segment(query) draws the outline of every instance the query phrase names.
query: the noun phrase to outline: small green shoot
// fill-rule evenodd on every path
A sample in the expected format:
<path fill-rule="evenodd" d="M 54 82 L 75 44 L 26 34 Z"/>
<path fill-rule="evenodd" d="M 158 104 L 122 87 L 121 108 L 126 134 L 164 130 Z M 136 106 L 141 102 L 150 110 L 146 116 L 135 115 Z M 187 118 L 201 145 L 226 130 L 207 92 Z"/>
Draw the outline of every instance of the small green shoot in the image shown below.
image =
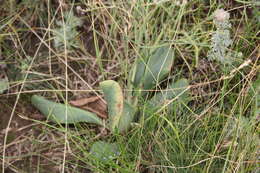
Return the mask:
<path fill-rule="evenodd" d="M 68 48 L 76 48 L 80 45 L 79 44 L 76 38 L 78 35 L 77 27 L 82 25 L 82 21 L 78 17 L 74 16 L 73 11 L 69 11 L 64 13 L 64 25 L 62 21 L 58 21 L 57 24 L 58 27 L 53 30 L 54 40 L 54 44 L 55 48 L 61 48 L 64 46 L 64 42 L 66 39 L 66 44 Z"/>
<path fill-rule="evenodd" d="M 116 158 L 120 154 L 119 149 L 116 143 L 109 143 L 101 141 L 98 141 L 94 143 L 91 148 L 90 153 L 96 160 L 101 162 L 104 163 L 108 162 Z"/>
<path fill-rule="evenodd" d="M 1 94 L 6 90 L 9 88 L 9 82 L 7 78 L 2 78 L 4 79 L 0 79 L 0 94 Z"/>

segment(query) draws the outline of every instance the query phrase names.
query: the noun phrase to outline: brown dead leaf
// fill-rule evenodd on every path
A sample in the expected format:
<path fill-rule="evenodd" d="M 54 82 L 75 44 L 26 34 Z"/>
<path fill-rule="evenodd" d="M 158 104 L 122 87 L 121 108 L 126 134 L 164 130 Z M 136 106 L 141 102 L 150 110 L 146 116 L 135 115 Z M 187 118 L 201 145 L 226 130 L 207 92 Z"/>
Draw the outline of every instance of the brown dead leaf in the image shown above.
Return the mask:
<path fill-rule="evenodd" d="M 95 102 L 95 101 L 100 99 L 100 97 L 98 96 L 92 96 L 94 97 L 83 98 L 76 100 L 70 101 L 69 103 L 74 106 L 81 107 L 79 106 L 83 106 L 90 103 Z"/>
<path fill-rule="evenodd" d="M 77 107 L 81 108 L 94 113 L 97 114 L 100 118 L 107 119 L 108 115 L 107 110 L 107 106 L 104 102 L 101 97 L 97 96 L 93 96 L 93 97 L 84 98 L 76 100 L 70 101 L 70 104 Z"/>
<path fill-rule="evenodd" d="M 95 101 L 90 103 L 83 107 L 84 108 L 87 110 L 88 110 L 95 113 L 100 117 L 106 119 L 107 119 L 108 115 L 107 110 L 107 105 L 100 99 L 99 99 Z"/>

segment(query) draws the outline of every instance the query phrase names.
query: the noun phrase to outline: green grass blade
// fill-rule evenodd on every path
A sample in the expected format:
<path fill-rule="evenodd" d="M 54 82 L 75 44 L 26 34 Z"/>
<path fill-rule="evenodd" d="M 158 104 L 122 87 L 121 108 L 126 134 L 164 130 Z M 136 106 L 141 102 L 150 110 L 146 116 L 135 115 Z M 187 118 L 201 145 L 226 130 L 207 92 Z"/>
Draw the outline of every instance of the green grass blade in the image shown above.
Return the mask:
<path fill-rule="evenodd" d="M 254 93 L 252 90 L 251 92 L 253 96 L 255 96 L 256 99 L 255 104 L 255 108 L 254 113 L 256 116 L 260 116 L 260 76 L 258 76 L 257 80 L 253 83 Z"/>

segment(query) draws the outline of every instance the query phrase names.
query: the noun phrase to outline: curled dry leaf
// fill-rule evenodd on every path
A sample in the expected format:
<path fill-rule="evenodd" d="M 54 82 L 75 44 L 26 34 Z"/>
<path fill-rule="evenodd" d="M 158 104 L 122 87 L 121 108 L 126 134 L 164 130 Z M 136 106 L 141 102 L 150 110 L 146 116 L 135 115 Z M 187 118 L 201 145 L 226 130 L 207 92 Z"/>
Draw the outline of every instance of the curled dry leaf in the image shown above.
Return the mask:
<path fill-rule="evenodd" d="M 70 101 L 69 103 L 74 106 L 79 106 L 77 107 L 83 106 L 89 103 L 94 102 L 99 99 L 101 98 L 97 96 L 95 96 L 93 97 L 83 98 L 75 100 Z"/>
<path fill-rule="evenodd" d="M 107 106 L 105 101 L 99 96 L 92 96 L 94 97 L 83 98 L 76 100 L 70 101 L 69 103 L 74 106 L 79 107 L 86 110 L 94 113 L 101 118 L 106 119 L 107 119 L 108 116 L 107 111 Z"/>

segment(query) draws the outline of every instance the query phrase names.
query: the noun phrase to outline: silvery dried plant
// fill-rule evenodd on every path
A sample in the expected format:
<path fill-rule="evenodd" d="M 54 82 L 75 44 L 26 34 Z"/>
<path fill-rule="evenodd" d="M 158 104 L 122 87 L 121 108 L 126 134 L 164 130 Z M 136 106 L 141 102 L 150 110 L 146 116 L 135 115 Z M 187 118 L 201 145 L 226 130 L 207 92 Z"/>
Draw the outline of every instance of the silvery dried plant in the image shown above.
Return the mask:
<path fill-rule="evenodd" d="M 54 40 L 54 44 L 55 48 L 63 48 L 64 46 L 64 45 L 65 40 L 68 48 L 74 47 L 78 47 L 78 41 L 79 40 L 75 39 L 78 35 L 77 27 L 82 25 L 82 23 L 81 19 L 75 16 L 74 15 L 72 11 L 70 12 L 65 12 L 64 15 L 64 25 L 62 21 L 57 21 L 56 23 L 58 27 L 53 30 Z"/>
<path fill-rule="evenodd" d="M 208 54 L 208 58 L 211 60 L 215 60 L 223 64 L 232 64 L 234 60 L 234 57 L 236 57 L 240 54 L 234 52 L 229 49 L 232 43 L 232 41 L 230 37 L 230 31 L 231 25 L 229 21 L 230 15 L 229 13 L 222 9 L 219 9 L 214 12 L 214 19 L 213 21 L 216 27 L 216 31 L 214 32 L 213 33 L 211 40 L 211 49 Z"/>

